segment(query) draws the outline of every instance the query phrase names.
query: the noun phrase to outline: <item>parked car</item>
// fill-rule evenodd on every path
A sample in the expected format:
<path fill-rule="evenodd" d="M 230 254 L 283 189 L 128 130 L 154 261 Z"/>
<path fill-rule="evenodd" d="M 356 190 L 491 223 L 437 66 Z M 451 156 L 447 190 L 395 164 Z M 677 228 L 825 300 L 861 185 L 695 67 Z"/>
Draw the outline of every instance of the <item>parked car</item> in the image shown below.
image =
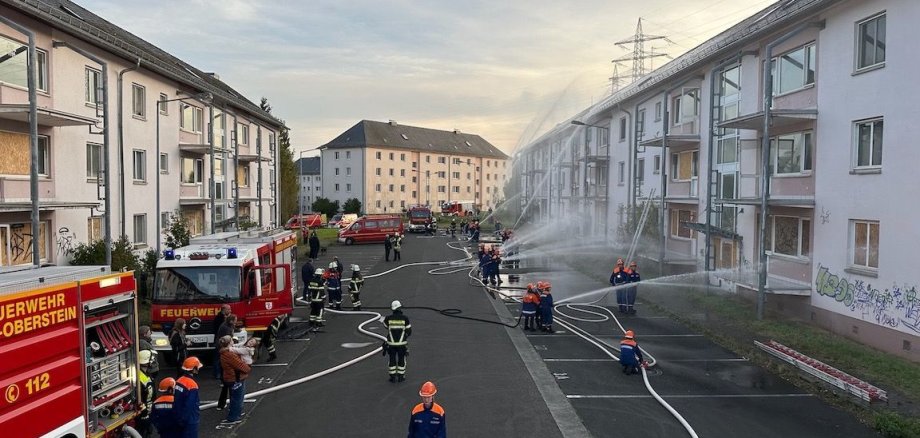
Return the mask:
<path fill-rule="evenodd" d="M 340 213 L 333 216 L 333 218 L 329 221 L 328 226 L 331 228 L 344 228 L 354 222 L 358 219 L 358 214 L 346 214 Z"/>
<path fill-rule="evenodd" d="M 338 241 L 347 245 L 358 243 L 380 243 L 384 241 L 387 235 L 392 235 L 398 233 L 403 235 L 404 229 L 402 218 L 398 215 L 367 215 L 356 220 L 346 228 L 340 229 L 338 237 Z"/>

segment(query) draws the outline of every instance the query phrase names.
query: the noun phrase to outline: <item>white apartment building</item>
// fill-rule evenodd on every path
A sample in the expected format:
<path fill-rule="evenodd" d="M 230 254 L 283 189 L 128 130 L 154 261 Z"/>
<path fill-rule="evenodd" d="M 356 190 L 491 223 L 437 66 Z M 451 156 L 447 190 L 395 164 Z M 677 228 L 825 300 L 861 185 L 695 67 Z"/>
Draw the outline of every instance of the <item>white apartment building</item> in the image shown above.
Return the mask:
<path fill-rule="evenodd" d="M 34 32 L 36 45 L 39 149 L 39 229 L 33 231 L 30 216 L 28 93 L 26 78 L 26 51 L 0 63 L 0 213 L 0 266 L 32 263 L 31 239 L 38 238 L 40 257 L 43 263 L 66 263 L 68 250 L 77 244 L 103 238 L 107 216 L 113 240 L 125 234 L 138 251 L 158 247 L 164 237 L 157 225 L 164 228 L 171 212 L 178 210 L 188 221 L 195 235 L 235 226 L 237 221 L 249 220 L 263 227 L 277 222 L 275 195 L 276 136 L 283 124 L 219 80 L 217 75 L 205 73 L 69 1 L 64 0 L 0 1 L 0 15 Z M 7 25 L 0 25 L 0 44 L 5 54 L 23 47 L 28 38 Z M 103 124 L 103 81 L 108 87 L 108 125 Z M 109 193 L 108 210 L 104 199 L 106 179 Z M 106 137 L 108 141 L 108 172 L 105 157 Z M 105 63 L 107 78 L 99 61 Z"/>
<path fill-rule="evenodd" d="M 899 204 L 911 205 L 917 187 L 911 166 L 920 156 L 909 140 L 920 135 L 914 99 L 918 94 L 910 42 L 920 38 L 920 30 L 913 24 L 920 16 L 920 3 L 903 0 L 805 0 L 775 3 L 577 115 L 536 140 L 515 156 L 523 167 L 522 191 L 544 195 L 549 212 L 557 208 L 581 209 L 588 218 L 605 202 L 609 224 L 587 222 L 588 231 L 596 235 L 625 221 L 620 206 L 640 205 L 650 194 L 661 216 L 661 243 L 641 256 L 664 265 L 666 271 L 721 269 L 721 285 L 742 292 L 766 292 L 766 310 L 792 314 L 881 349 L 914 359 L 920 358 L 920 276 L 913 267 L 913 245 L 920 241 L 920 227 L 904 217 Z M 590 181 L 592 154 L 605 154 L 599 141 L 593 147 L 578 131 L 607 134 L 610 147 L 606 164 L 611 180 L 604 193 L 593 197 L 580 182 Z M 561 174 L 557 190 L 545 191 L 528 175 Z M 546 158 L 553 148 L 571 148 L 573 161 Z M 598 182 L 605 172 L 595 167 Z M 573 127 L 572 121 L 594 126 Z M 766 265 L 765 277 L 756 268 Z M 559 164 L 551 170 L 545 163 Z"/>
<path fill-rule="evenodd" d="M 301 215 L 312 211 L 311 206 L 316 199 L 322 196 L 321 161 L 321 157 L 309 157 L 307 158 L 299 158 L 295 164 L 298 169 L 299 189 L 299 208 L 301 208 Z"/>
<path fill-rule="evenodd" d="M 504 181 L 508 170 L 508 157 L 482 137 L 457 131 L 444 131 L 398 124 L 394 121 L 382 122 L 363 120 L 321 147 L 322 192 L 325 197 L 343 204 L 347 199 L 356 198 L 361 201 L 363 210 L 368 213 L 398 213 L 413 205 L 429 205 L 435 208 L 449 201 L 469 202 L 482 211 L 494 208 L 503 198 Z"/>

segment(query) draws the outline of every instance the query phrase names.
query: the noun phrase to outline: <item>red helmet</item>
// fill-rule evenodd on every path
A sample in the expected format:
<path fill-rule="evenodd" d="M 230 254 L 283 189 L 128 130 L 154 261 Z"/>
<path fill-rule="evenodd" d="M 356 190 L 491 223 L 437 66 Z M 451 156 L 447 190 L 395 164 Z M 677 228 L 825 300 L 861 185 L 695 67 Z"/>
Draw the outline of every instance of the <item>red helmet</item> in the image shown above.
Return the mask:
<path fill-rule="evenodd" d="M 167 377 L 160 381 L 158 388 L 160 392 L 167 392 L 173 389 L 176 385 L 176 380 L 171 377 Z"/>
<path fill-rule="evenodd" d="M 530 291 L 534 290 L 535 286 L 533 283 L 529 283 L 527 286 L 527 290 Z"/>
<path fill-rule="evenodd" d="M 435 384 L 430 381 L 426 381 L 421 387 L 420 392 L 419 390 L 419 395 L 423 397 L 430 397 L 434 396 L 437 392 L 437 388 L 436 388 Z"/>
<path fill-rule="evenodd" d="M 634 337 L 634 332 L 631 330 L 627 330 L 624 335 L 625 338 L 629 339 L 633 339 Z"/>
<path fill-rule="evenodd" d="M 543 283 L 545 284 L 544 285 L 543 289 L 548 290 L 550 290 L 552 287 L 551 283 L 547 281 Z"/>
<path fill-rule="evenodd" d="M 188 370 L 199 369 L 203 367 L 203 365 L 199 359 L 194 356 L 192 356 L 185 359 L 182 364 L 182 370 Z"/>

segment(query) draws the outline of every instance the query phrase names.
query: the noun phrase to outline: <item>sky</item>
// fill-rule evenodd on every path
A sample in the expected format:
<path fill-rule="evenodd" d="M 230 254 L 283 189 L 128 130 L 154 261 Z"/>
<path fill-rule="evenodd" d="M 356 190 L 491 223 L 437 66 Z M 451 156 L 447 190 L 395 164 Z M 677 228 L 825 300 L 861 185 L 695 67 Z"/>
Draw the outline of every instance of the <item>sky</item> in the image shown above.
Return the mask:
<path fill-rule="evenodd" d="M 610 94 L 614 60 L 630 52 L 613 43 L 633 36 L 641 16 L 644 33 L 669 37 L 646 46 L 675 57 L 775 1 L 771 0 L 296 0 L 76 0 L 82 6 L 202 70 L 217 73 L 222 80 L 254 102 L 267 96 L 275 114 L 289 126 L 294 154 L 316 155 L 316 149 L 363 119 L 382 121 L 394 120 L 401 124 L 477 134 L 507 153 Z M 668 59 L 661 57 L 654 60 L 654 67 L 662 66 Z"/>

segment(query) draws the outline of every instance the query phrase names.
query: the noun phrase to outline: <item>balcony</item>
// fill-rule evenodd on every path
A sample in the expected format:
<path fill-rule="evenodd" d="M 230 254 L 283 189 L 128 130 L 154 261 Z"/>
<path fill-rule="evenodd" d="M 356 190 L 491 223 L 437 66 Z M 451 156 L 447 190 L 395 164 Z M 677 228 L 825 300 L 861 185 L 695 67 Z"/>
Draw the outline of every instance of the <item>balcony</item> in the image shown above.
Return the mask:
<path fill-rule="evenodd" d="M 673 134 L 669 133 L 665 138 L 667 142 L 668 147 L 676 148 L 694 146 L 699 146 L 700 140 L 699 134 Z M 663 142 L 662 136 L 658 136 L 658 137 L 640 141 L 638 146 L 647 147 L 661 147 Z"/>
<path fill-rule="evenodd" d="M 668 186 L 667 194 L 665 197 L 666 202 L 683 203 L 689 203 L 696 204 L 699 200 L 699 181 L 697 177 L 687 181 L 668 181 Z"/>
<path fill-rule="evenodd" d="M 814 207 L 815 199 L 813 186 L 796 184 L 790 179 L 772 177 L 771 182 L 771 191 L 768 201 L 768 206 L 807 207 Z M 752 205 L 761 205 L 762 190 L 761 174 L 742 174 L 739 179 L 738 194 L 736 198 L 719 198 L 715 202 L 725 204 Z"/>
<path fill-rule="evenodd" d="M 199 144 L 183 143 L 179 143 L 178 146 L 180 151 L 185 153 L 199 155 L 204 155 L 209 154 L 211 150 L 211 146 L 208 144 Z M 214 149 L 215 153 L 229 152 L 229 150 L 220 147 L 215 144 Z"/>
<path fill-rule="evenodd" d="M 771 129 L 781 129 L 790 126 L 809 121 L 813 121 L 817 119 L 817 109 L 773 109 L 771 112 Z M 718 128 L 755 130 L 762 131 L 764 126 L 764 121 L 765 115 L 763 111 L 746 115 L 724 121 L 718 124 Z"/>
<path fill-rule="evenodd" d="M 48 127 L 79 126 L 93 126 L 100 122 L 97 119 L 47 108 L 37 108 L 37 121 L 39 126 Z M 29 119 L 29 104 L 0 104 L 0 119 L 28 123 Z"/>
<path fill-rule="evenodd" d="M 205 197 L 204 185 L 200 183 L 196 184 L 180 184 L 179 200 L 179 204 L 184 206 L 199 205 L 203 205 L 210 202 L 210 198 Z"/>
<path fill-rule="evenodd" d="M 268 162 L 272 160 L 267 157 L 256 155 L 258 154 L 245 154 L 241 153 L 237 156 L 240 162 L 257 162 L 255 161 Z"/>

